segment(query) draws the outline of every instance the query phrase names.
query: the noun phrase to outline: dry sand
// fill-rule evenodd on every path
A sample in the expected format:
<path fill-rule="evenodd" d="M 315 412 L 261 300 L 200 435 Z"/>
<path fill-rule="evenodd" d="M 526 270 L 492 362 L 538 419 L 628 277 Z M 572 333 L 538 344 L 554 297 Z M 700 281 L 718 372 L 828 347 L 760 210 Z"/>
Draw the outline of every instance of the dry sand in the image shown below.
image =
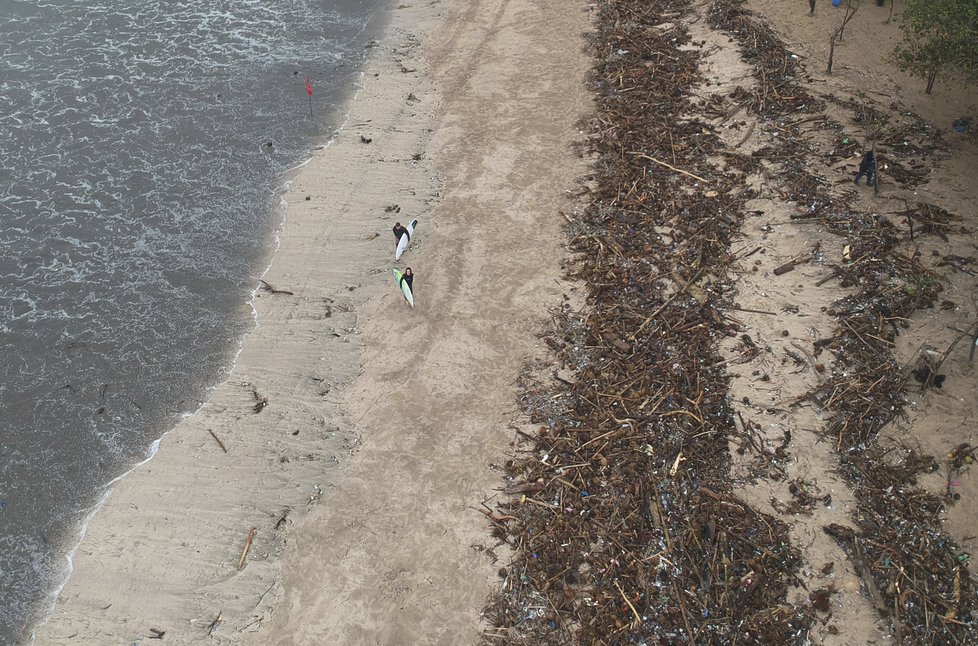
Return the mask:
<path fill-rule="evenodd" d="M 201 409 L 164 437 L 158 455 L 122 480 L 94 519 L 74 557 L 74 569 L 48 622 L 37 628 L 37 644 L 131 644 L 165 631 L 165 643 L 348 644 L 452 644 L 476 641 L 494 570 L 480 505 L 499 483 L 491 462 L 504 459 L 520 368 L 537 350 L 536 331 L 570 286 L 558 281 L 562 255 L 559 208 L 570 208 L 567 196 L 583 166 L 572 150 L 576 121 L 588 110 L 583 78 L 590 63 L 582 52 L 588 17 L 584 3 L 552 3 L 541 0 L 493 0 L 477 3 L 406 2 L 392 7 L 391 22 L 362 76 L 343 130 L 300 171 L 286 197 L 289 205 L 280 245 L 264 280 L 277 291 L 263 290 L 255 301 L 259 326 L 247 336 L 233 372 Z M 402 262 L 415 269 L 417 308 L 410 310 L 391 281 L 394 220 L 420 219 L 418 232 Z"/>

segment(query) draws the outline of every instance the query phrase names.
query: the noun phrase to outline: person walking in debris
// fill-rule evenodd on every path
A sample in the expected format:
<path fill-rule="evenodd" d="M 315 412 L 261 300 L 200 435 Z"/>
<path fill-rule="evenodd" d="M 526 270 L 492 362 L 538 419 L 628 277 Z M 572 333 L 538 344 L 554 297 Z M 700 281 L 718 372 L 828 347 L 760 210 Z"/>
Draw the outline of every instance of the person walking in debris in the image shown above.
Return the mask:
<path fill-rule="evenodd" d="M 396 222 L 392 229 L 396 240 L 400 241 L 402 235 L 407 234 L 407 229 L 403 226 L 402 226 L 400 222 Z"/>
<path fill-rule="evenodd" d="M 876 163 L 874 152 L 870 150 L 865 152 L 860 163 L 859 168 L 854 181 L 858 186 L 860 178 L 865 176 L 867 180 L 867 186 L 872 186 L 874 182 Z"/>

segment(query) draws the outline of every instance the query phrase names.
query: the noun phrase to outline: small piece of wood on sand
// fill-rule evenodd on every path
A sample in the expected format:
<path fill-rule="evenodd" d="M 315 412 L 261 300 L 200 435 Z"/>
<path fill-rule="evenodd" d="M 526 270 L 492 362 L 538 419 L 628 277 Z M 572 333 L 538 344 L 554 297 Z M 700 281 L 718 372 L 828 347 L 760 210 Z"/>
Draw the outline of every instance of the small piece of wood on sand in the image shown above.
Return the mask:
<path fill-rule="evenodd" d="M 219 612 L 215 618 L 208 626 L 208 635 L 211 635 L 216 628 L 222 623 L 222 612 Z"/>
<path fill-rule="evenodd" d="M 210 429 L 207 430 L 225 453 L 229 453 L 225 445 L 217 435 Z"/>
<path fill-rule="evenodd" d="M 256 529 L 253 526 L 249 531 L 237 568 L 240 571 L 243 567 L 246 561 L 249 552 L 253 542 L 254 537 Z"/>
<path fill-rule="evenodd" d="M 777 267 L 772 271 L 776 275 L 782 275 L 791 271 L 798 265 L 810 260 L 811 256 L 806 254 L 806 255 L 797 257 Z"/>

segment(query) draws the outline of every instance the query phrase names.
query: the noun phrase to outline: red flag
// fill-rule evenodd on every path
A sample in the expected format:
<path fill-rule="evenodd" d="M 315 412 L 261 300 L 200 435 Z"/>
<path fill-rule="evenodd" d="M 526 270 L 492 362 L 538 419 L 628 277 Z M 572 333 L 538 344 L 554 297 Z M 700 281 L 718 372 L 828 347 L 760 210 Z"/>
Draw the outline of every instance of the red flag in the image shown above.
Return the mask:
<path fill-rule="evenodd" d="M 307 93 L 311 98 L 313 95 L 313 91 L 310 80 L 307 76 L 306 83 L 306 89 Z"/>

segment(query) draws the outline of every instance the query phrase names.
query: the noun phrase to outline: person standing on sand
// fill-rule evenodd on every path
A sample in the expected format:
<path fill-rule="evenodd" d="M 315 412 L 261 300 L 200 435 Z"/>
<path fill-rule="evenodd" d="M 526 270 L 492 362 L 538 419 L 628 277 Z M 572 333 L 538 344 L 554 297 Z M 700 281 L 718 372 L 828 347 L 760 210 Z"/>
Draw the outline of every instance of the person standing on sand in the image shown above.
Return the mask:
<path fill-rule="evenodd" d="M 414 275 L 411 268 L 407 267 L 401 277 L 401 282 L 406 283 L 413 296 L 413 283 Z"/>
<path fill-rule="evenodd" d="M 861 177 L 865 176 L 867 180 L 867 186 L 872 186 L 874 180 L 876 165 L 875 154 L 871 150 L 865 152 L 860 163 L 859 168 L 854 181 L 858 185 Z"/>
<path fill-rule="evenodd" d="M 396 240 L 400 241 L 402 235 L 404 235 L 408 233 L 406 228 L 398 221 L 394 225 L 392 230 Z"/>

